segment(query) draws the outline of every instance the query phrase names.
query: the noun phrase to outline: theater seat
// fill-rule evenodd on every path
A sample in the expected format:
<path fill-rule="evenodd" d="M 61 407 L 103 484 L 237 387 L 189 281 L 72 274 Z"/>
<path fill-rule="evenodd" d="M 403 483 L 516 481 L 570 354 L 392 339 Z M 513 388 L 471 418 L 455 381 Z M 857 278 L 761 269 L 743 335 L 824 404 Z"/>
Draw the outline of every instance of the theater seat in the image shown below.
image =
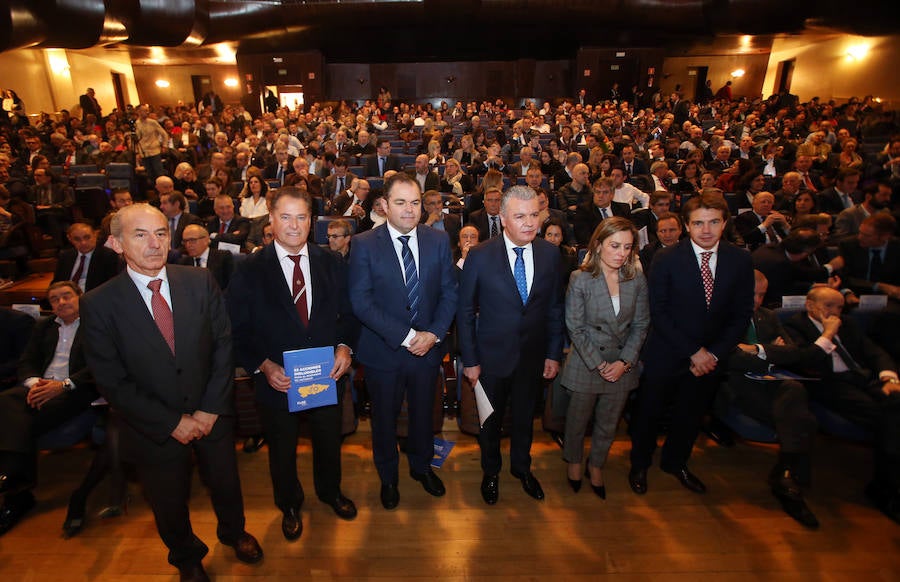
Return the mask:
<path fill-rule="evenodd" d="M 848 420 L 839 414 L 827 408 L 819 402 L 814 401 L 810 401 L 809 405 L 809 409 L 816 417 L 821 431 L 827 434 L 854 442 L 863 443 L 870 443 L 873 439 L 873 434 L 866 429 Z"/>
<path fill-rule="evenodd" d="M 51 450 L 67 448 L 78 444 L 91 436 L 98 419 L 98 412 L 92 408 L 83 412 L 59 426 L 41 435 L 37 441 L 37 449 L 42 450 Z"/>

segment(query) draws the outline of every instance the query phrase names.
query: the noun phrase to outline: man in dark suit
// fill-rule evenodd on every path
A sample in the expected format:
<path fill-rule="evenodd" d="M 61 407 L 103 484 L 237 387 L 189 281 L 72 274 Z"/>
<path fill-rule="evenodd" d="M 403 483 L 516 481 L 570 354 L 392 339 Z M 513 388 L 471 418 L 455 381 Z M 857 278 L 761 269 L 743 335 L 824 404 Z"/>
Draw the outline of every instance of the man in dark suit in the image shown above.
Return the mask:
<path fill-rule="evenodd" d="M 839 249 L 841 272 L 847 285 L 858 295 L 877 293 L 883 293 L 896 300 L 900 299 L 900 242 L 893 236 L 896 229 L 896 220 L 887 213 L 878 213 L 863 219 L 856 238 L 840 242 Z"/>
<path fill-rule="evenodd" d="M 661 212 L 655 220 L 656 230 L 655 240 L 649 243 L 641 249 L 639 255 L 644 272 L 648 277 L 654 259 L 658 251 L 676 245 L 679 241 L 683 232 L 683 228 L 681 220 L 677 214 L 670 212 Z"/>
<path fill-rule="evenodd" d="M 758 192 L 753 198 L 751 211 L 743 212 L 734 219 L 735 228 L 745 243 L 748 249 L 752 251 L 765 244 L 776 244 L 786 237 L 789 229 L 787 218 L 778 211 L 773 210 L 775 199 L 774 195 L 768 192 Z"/>
<path fill-rule="evenodd" d="M 74 248 L 65 250 L 60 253 L 52 282 L 70 280 L 76 283 L 85 292 L 97 287 L 120 272 L 122 264 L 118 255 L 106 246 L 97 246 L 97 232 L 91 225 L 79 222 L 72 225 L 68 228 L 67 236 Z"/>
<path fill-rule="evenodd" d="M 655 191 L 650 195 L 647 208 L 640 208 L 632 211 L 630 218 L 638 229 L 646 228 L 647 239 L 650 244 L 657 240 L 657 223 L 658 219 L 661 214 L 670 212 L 672 197 L 672 193 L 667 191 Z M 614 175 L 618 174 L 618 169 L 614 167 Z M 614 184 L 617 179 L 614 177 Z"/>
<path fill-rule="evenodd" d="M 822 190 L 817 193 L 816 197 L 820 211 L 836 216 L 844 210 L 852 207 L 857 203 L 861 201 L 862 195 L 857 189 L 861 174 L 859 170 L 851 168 L 842 168 L 838 172 L 833 186 Z"/>
<path fill-rule="evenodd" d="M 297 540 L 303 532 L 300 510 L 304 500 L 304 492 L 297 475 L 297 441 L 301 415 L 309 420 L 313 451 L 313 471 L 316 496 L 344 519 L 355 519 L 357 512 L 353 502 L 341 494 L 341 404 L 315 408 L 299 413 L 289 412 L 286 393 L 291 385 L 283 365 L 283 352 L 297 349 L 330 346 L 335 349 L 335 364 L 330 375 L 336 380 L 345 374 L 351 363 L 354 323 L 347 293 L 345 265 L 334 253 L 309 242 L 312 202 L 308 193 L 293 187 L 283 187 L 274 192 L 269 216 L 275 240 L 242 262 L 232 278 L 227 296 L 234 334 L 238 364 L 252 374 L 266 439 L 269 444 L 269 465 L 275 504 L 283 513 L 282 532 L 287 540 Z"/>
<path fill-rule="evenodd" d="M 183 241 L 185 249 L 185 256 L 181 257 L 180 264 L 209 269 L 221 290 L 226 291 L 234 268 L 234 258 L 231 252 L 219 250 L 210 246 L 210 235 L 204 227 L 194 224 L 185 228 Z"/>
<path fill-rule="evenodd" d="M 18 363 L 35 323 L 35 319 L 24 312 L 7 307 L 0 307 L 0 391 L 10 388 L 16 384 L 17 379 Z"/>
<path fill-rule="evenodd" d="M 287 147 L 283 145 L 280 145 L 275 148 L 274 156 L 271 162 L 265 169 L 263 175 L 265 180 L 270 181 L 277 181 L 281 187 L 286 183 L 287 176 L 294 171 L 293 164 L 293 157 L 289 155 Z"/>
<path fill-rule="evenodd" d="M 398 157 L 391 154 L 391 146 L 390 141 L 385 138 L 379 138 L 376 143 L 376 155 L 365 158 L 365 176 L 382 177 L 387 170 L 403 171 Z"/>
<path fill-rule="evenodd" d="M 334 172 L 323 180 L 323 195 L 327 201 L 332 201 L 344 194 L 350 188 L 355 177 L 356 176 L 348 171 L 348 162 L 346 158 L 336 158 L 334 165 Z"/>
<path fill-rule="evenodd" d="M 79 103 L 82 110 L 82 118 L 84 122 L 88 115 L 94 115 L 95 121 L 99 122 L 102 119 L 101 108 L 95 96 L 95 92 L 93 88 L 87 88 L 86 93 L 79 97 Z"/>
<path fill-rule="evenodd" d="M 619 216 L 625 218 L 630 218 L 631 210 L 628 204 L 613 201 L 614 191 L 614 185 L 611 178 L 598 178 L 592 186 L 592 200 L 578 206 L 575 212 L 573 220 L 573 226 L 577 243 L 582 246 L 587 246 L 592 234 L 601 221 L 612 216 Z"/>
<path fill-rule="evenodd" d="M 649 176 L 649 167 L 645 161 L 636 155 L 634 146 L 630 144 L 625 144 L 622 148 L 620 153 L 621 159 L 621 166 L 624 167 L 626 179 L 629 180 L 635 176 Z"/>
<path fill-rule="evenodd" d="M 755 269 L 759 270 L 766 278 L 766 294 L 763 304 L 766 308 L 774 309 L 781 306 L 783 295 L 805 295 L 813 284 L 829 282 L 830 273 L 825 267 L 813 264 L 809 259 L 820 245 L 820 238 L 813 229 L 806 227 L 794 228 L 779 244 L 761 246 L 750 254 Z"/>
<path fill-rule="evenodd" d="M 886 182 L 868 184 L 863 191 L 864 198 L 860 203 L 840 212 L 834 222 L 834 230 L 831 236 L 831 240 L 838 242 L 855 238 L 859 231 L 859 227 L 864 219 L 873 214 L 881 212 L 890 212 L 892 192 L 890 184 Z"/>
<path fill-rule="evenodd" d="M 4 494 L 4 502 L 0 509 L 0 536 L 11 528 L 36 504 L 31 490 L 36 482 L 37 464 L 35 442 L 38 437 L 89 409 L 91 402 L 97 398 L 96 387 L 84 357 L 82 335 L 79 331 L 79 297 L 83 291 L 70 281 L 52 283 L 46 295 L 55 316 L 40 319 L 29 338 L 19 363 L 18 375 L 19 385 L 0 393 L 0 417 L 4 418 L 0 426 L 0 494 Z"/>
<path fill-rule="evenodd" d="M 430 168 L 428 155 L 424 154 L 420 154 L 415 159 L 414 168 L 408 171 L 409 176 L 416 180 L 419 185 L 421 193 L 431 190 L 438 190 L 440 187 L 440 178 L 437 172 Z"/>
<path fill-rule="evenodd" d="M 843 317 L 844 297 L 839 291 L 823 286 L 813 288 L 807 295 L 806 310 L 791 317 L 785 324 L 785 328 L 799 346 L 815 346 L 819 355 L 807 370 L 822 379 L 809 394 L 824 405 L 847 419 L 872 431 L 875 437 L 874 477 L 865 490 L 866 495 L 882 512 L 895 521 L 900 522 L 900 383 L 895 362 L 881 347 L 865 335 L 852 318 Z"/>
<path fill-rule="evenodd" d="M 816 346 L 798 348 L 784 330 L 776 313 L 762 306 L 768 284 L 765 276 L 759 271 L 755 271 L 754 312 L 743 338 L 728 359 L 728 382 L 717 399 L 717 406 L 726 405 L 729 400 L 742 412 L 775 429 L 779 437 L 780 447 L 779 457 L 769 476 L 769 484 L 773 493 L 788 514 L 806 527 L 813 529 L 818 527 L 818 521 L 803 499 L 801 485 L 810 483 L 810 454 L 817 427 L 815 416 L 808 409 L 808 396 L 805 386 L 797 380 L 765 380 L 748 378 L 745 373 L 765 375 L 770 373 L 774 367 L 784 370 L 797 370 L 819 350 Z"/>
<path fill-rule="evenodd" d="M 527 187 L 513 186 L 505 193 L 501 206 L 505 229 L 503 235 L 469 250 L 461 275 L 457 326 L 465 378 L 472 384 L 480 382 L 495 412 L 484 422 L 479 437 L 483 475 L 481 491 L 484 502 L 495 504 L 499 496 L 499 473 L 501 468 L 500 430 L 507 403 L 511 403 L 512 419 L 510 451 L 510 467 L 512 475 L 521 480 L 524 491 L 534 499 L 544 499 L 543 489 L 531 471 L 530 453 L 535 404 L 543 382 L 556 376 L 562 355 L 563 339 L 563 295 L 561 291 L 561 255 L 552 243 L 536 237 L 540 214 L 539 205 L 533 190 Z"/>
<path fill-rule="evenodd" d="M 356 316 L 362 322 L 357 358 L 365 367 L 366 383 L 372 402 L 372 427 L 373 457 L 381 482 L 381 502 L 385 509 L 394 509 L 399 501 L 398 481 L 399 459 L 397 440 L 397 419 L 404 397 L 407 403 L 409 426 L 406 450 L 411 478 L 422 483 L 424 490 L 434 496 L 444 496 L 446 487 L 429 466 L 434 455 L 432 419 L 436 381 L 445 350 L 442 343 L 454 318 L 457 302 L 457 280 L 453 269 L 450 239 L 446 234 L 421 224 L 421 196 L 417 180 L 399 172 L 386 183 L 384 201 L 387 220 L 386 226 L 355 236 L 350 257 L 350 297 Z"/>
<path fill-rule="evenodd" d="M 459 233 L 461 226 L 461 220 L 459 215 L 451 212 L 444 212 L 445 209 L 441 193 L 435 190 L 429 190 L 424 192 L 422 197 L 423 201 L 424 212 L 422 212 L 421 223 L 436 229 L 447 233 L 451 242 L 451 250 L 454 251 L 458 243 Z"/>
<path fill-rule="evenodd" d="M 159 198 L 160 202 L 160 209 L 166 217 L 171 234 L 170 249 L 177 251 L 183 251 L 182 239 L 184 230 L 188 224 L 202 224 L 202 221 L 196 216 L 187 211 L 187 201 L 183 194 L 174 190 L 173 192 L 161 194 Z M 160 178 L 168 178 L 164 176 Z"/>
<path fill-rule="evenodd" d="M 214 201 L 214 207 L 215 217 L 208 222 L 207 229 L 213 242 L 213 246 L 217 248 L 219 243 L 237 244 L 243 250 L 251 228 L 251 222 L 247 218 L 235 215 L 234 200 L 227 194 L 218 194 Z"/>
<path fill-rule="evenodd" d="M 693 445 L 720 378 L 721 368 L 717 363 L 729 355 L 745 333 L 753 310 L 753 271 L 749 253 L 722 240 L 729 213 L 727 204 L 721 196 L 702 194 L 690 199 L 684 206 L 682 213 L 689 237 L 654 257 L 649 280 L 652 326 L 641 358 L 647 363 L 637 405 L 631 424 L 632 445 L 629 484 L 635 493 L 644 494 L 647 490 L 647 471 L 651 464 L 658 433 L 658 424 L 667 401 L 672 401 L 671 424 L 662 453 L 661 469 L 676 476 L 683 486 L 697 493 L 706 492 L 705 484 L 686 468 Z"/>
<path fill-rule="evenodd" d="M 169 550 L 169 562 L 180 570 L 182 580 L 209 580 L 201 563 L 209 548 L 192 532 L 188 510 L 193 457 L 209 490 L 218 521 L 217 536 L 222 543 L 234 548 L 238 559 L 251 564 L 262 560 L 263 553 L 256 539 L 246 532 L 242 497 L 234 446 L 233 367 L 230 325 L 221 292 L 208 271 L 166 264 L 170 238 L 165 216 L 148 204 L 136 204 L 119 210 L 111 221 L 112 244 L 125 258 L 127 270 L 82 298 L 83 329 L 87 359 L 100 391 L 119 417 L 122 458 L 134 464 L 155 517 L 158 531 Z"/>
<path fill-rule="evenodd" d="M 52 237 L 57 247 L 62 248 L 64 231 L 70 219 L 70 209 L 74 202 L 74 196 L 71 186 L 58 182 L 54 182 L 50 171 L 42 166 L 34 169 L 33 175 L 35 184 L 29 188 L 27 199 L 35 208 L 35 216 L 38 226 L 42 227 L 46 233 Z"/>
<path fill-rule="evenodd" d="M 503 194 L 499 188 L 491 188 L 484 193 L 484 208 L 473 212 L 469 216 L 468 223 L 477 228 L 479 232 L 479 240 L 483 241 L 501 236 L 503 229 L 503 222 L 501 214 L 501 205 Z"/>

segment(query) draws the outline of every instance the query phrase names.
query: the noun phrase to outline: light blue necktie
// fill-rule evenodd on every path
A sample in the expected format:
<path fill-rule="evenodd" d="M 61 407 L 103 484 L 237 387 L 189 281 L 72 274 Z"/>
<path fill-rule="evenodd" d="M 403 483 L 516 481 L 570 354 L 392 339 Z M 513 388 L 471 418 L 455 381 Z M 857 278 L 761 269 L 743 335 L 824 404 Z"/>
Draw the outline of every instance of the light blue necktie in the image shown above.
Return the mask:
<path fill-rule="evenodd" d="M 519 293 L 522 300 L 523 304 L 527 303 L 528 294 L 527 281 L 525 269 L 525 265 L 523 257 L 524 247 L 515 247 L 516 259 L 514 267 L 514 276 Z"/>
<path fill-rule="evenodd" d="M 415 322 L 417 315 L 417 308 L 419 300 L 418 290 L 419 282 L 415 262 L 409 244 L 410 235 L 405 235 L 398 237 L 402 245 L 402 255 L 410 315 L 410 321 Z"/>

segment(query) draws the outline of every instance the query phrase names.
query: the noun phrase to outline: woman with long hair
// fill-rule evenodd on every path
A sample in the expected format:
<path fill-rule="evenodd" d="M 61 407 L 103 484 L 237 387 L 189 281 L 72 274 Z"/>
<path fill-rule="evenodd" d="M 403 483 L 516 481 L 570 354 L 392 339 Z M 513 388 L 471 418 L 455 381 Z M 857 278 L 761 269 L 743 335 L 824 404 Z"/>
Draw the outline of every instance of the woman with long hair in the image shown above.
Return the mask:
<path fill-rule="evenodd" d="M 255 173 L 249 176 L 241 194 L 241 198 L 240 215 L 246 218 L 252 219 L 267 215 L 268 211 L 266 200 L 266 195 L 268 188 L 266 182 L 259 173 Z"/>
<path fill-rule="evenodd" d="M 638 238 L 633 222 L 621 217 L 611 217 L 601 222 L 595 230 L 588 245 L 588 258 L 571 276 L 566 295 L 565 321 L 572 344 L 559 382 L 571 394 L 566 416 L 564 450 L 569 485 L 576 493 L 580 488 L 584 471 L 583 454 L 586 426 L 593 414 L 594 420 L 590 455 L 586 473 L 595 494 L 605 500 L 606 492 L 602 471 L 629 393 L 638 386 L 639 373 L 636 369 L 641 348 L 647 333 L 650 319 L 647 281 L 636 265 Z"/>

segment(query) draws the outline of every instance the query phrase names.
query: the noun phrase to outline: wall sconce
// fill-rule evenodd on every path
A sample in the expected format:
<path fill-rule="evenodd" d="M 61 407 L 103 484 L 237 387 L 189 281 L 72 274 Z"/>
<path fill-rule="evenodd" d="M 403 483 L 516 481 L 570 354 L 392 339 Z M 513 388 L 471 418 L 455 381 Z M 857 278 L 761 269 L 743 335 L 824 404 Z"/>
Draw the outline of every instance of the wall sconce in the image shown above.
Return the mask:
<path fill-rule="evenodd" d="M 155 85 L 159 88 L 166 88 L 170 87 L 170 82 L 167 80 L 163 79 L 159 79 L 155 81 Z"/>
<path fill-rule="evenodd" d="M 456 77 L 451 75 L 449 77 L 448 75 L 445 79 L 448 84 L 452 84 L 456 79 Z"/>
<path fill-rule="evenodd" d="M 733 71 L 730 74 L 732 78 L 739 78 L 744 76 L 745 74 L 745 70 L 741 69 L 737 69 Z"/>
<path fill-rule="evenodd" d="M 238 85 L 238 80 L 235 78 L 231 77 L 224 79 L 224 85 L 231 88 L 239 86 Z"/>

